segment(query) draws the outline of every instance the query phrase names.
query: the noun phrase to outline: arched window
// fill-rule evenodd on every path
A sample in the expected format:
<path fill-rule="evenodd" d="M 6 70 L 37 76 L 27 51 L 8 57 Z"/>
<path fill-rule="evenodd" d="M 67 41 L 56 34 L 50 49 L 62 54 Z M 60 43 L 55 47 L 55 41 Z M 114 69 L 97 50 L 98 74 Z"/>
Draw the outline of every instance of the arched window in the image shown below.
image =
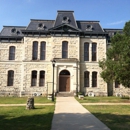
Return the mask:
<path fill-rule="evenodd" d="M 13 86 L 14 78 L 14 71 L 13 70 L 9 70 L 8 73 L 8 74 L 7 86 Z"/>
<path fill-rule="evenodd" d="M 96 61 L 97 59 L 97 43 L 92 43 L 92 61 Z"/>
<path fill-rule="evenodd" d="M 92 87 L 97 87 L 97 72 L 92 72 Z"/>
<path fill-rule="evenodd" d="M 15 60 L 15 46 L 10 46 L 9 51 L 9 60 Z"/>
<path fill-rule="evenodd" d="M 84 61 L 89 61 L 89 43 L 84 43 Z"/>
<path fill-rule="evenodd" d="M 45 71 L 40 71 L 39 82 L 39 86 L 44 86 L 45 84 Z"/>
<path fill-rule="evenodd" d="M 38 42 L 36 41 L 34 41 L 33 44 L 32 56 L 32 60 L 37 60 L 38 58 Z"/>
<path fill-rule="evenodd" d="M 89 73 L 90 72 L 86 71 L 84 73 L 84 87 L 89 87 Z"/>
<path fill-rule="evenodd" d="M 41 42 L 40 51 L 40 60 L 45 60 L 46 50 L 46 42 Z"/>
<path fill-rule="evenodd" d="M 67 41 L 63 41 L 62 44 L 62 58 L 68 58 L 68 42 Z"/>
<path fill-rule="evenodd" d="M 31 80 L 31 86 L 36 86 L 37 84 L 37 71 L 33 70 L 35 71 L 32 71 Z"/>

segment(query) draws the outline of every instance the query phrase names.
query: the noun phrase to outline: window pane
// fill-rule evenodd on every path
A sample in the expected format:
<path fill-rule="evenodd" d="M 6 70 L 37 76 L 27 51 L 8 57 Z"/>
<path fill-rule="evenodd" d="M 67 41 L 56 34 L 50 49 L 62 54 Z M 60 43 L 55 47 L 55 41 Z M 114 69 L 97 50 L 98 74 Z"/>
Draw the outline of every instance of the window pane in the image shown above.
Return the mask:
<path fill-rule="evenodd" d="M 65 40 L 62 44 L 62 58 L 68 58 L 68 42 L 66 41 Z"/>
<path fill-rule="evenodd" d="M 92 72 L 92 87 L 97 87 L 97 72 Z"/>
<path fill-rule="evenodd" d="M 87 71 L 85 72 L 84 73 L 84 87 L 89 87 L 89 72 Z"/>
<path fill-rule="evenodd" d="M 8 70 L 8 81 L 7 86 L 13 86 L 14 78 L 14 71 L 10 70 L 9 72 Z"/>
<path fill-rule="evenodd" d="M 37 60 L 38 56 L 38 42 L 33 42 L 33 51 L 32 54 L 33 52 L 32 57 L 33 60 Z"/>
<path fill-rule="evenodd" d="M 41 43 L 40 54 L 40 60 L 45 60 L 46 47 L 46 43 L 44 42 Z"/>
<path fill-rule="evenodd" d="M 39 86 L 44 86 L 45 82 L 45 71 L 40 71 L 39 84 Z"/>
<path fill-rule="evenodd" d="M 9 49 L 9 60 L 15 60 L 15 47 L 13 46 L 12 45 Z"/>
<path fill-rule="evenodd" d="M 32 71 L 31 82 L 31 86 L 36 86 L 37 82 L 37 71 Z"/>
<path fill-rule="evenodd" d="M 89 61 L 89 43 L 84 43 L 84 61 Z"/>
<path fill-rule="evenodd" d="M 92 61 L 96 61 L 96 56 L 97 58 L 96 54 L 97 55 L 96 49 L 97 51 L 97 44 L 96 43 L 92 43 Z"/>

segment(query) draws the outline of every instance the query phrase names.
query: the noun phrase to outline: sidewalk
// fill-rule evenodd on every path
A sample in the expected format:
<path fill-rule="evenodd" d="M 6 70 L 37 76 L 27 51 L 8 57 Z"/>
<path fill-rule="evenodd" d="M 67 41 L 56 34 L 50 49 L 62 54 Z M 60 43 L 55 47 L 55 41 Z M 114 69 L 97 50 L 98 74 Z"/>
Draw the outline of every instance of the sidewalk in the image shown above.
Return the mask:
<path fill-rule="evenodd" d="M 87 110 L 79 103 L 73 98 L 75 97 L 57 97 L 56 101 L 55 110 L 52 122 L 52 126 L 51 130 L 111 130 L 108 127 L 99 120 Z"/>

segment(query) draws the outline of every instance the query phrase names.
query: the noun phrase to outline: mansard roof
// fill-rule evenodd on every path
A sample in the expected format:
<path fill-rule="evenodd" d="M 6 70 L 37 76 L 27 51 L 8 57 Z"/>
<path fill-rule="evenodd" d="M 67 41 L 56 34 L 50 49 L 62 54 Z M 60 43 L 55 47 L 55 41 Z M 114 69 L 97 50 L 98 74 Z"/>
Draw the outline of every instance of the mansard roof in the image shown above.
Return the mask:
<path fill-rule="evenodd" d="M 28 33 L 30 35 L 36 36 L 34 35 L 55 35 L 57 32 L 58 36 L 61 31 L 61 34 L 67 34 L 71 35 L 75 33 L 75 34 L 79 36 L 92 35 L 103 35 L 101 34 L 105 35 L 109 34 L 109 32 L 117 31 L 121 31 L 123 30 L 113 29 L 102 29 L 102 27 L 100 25 L 99 21 L 90 21 L 76 20 L 74 16 L 74 11 L 69 11 L 59 10 L 58 12 L 57 10 L 57 15 L 55 20 L 51 20 L 37 19 L 32 19 L 27 27 L 19 26 L 4 26 L 0 34 L 0 38 L 6 37 L 10 38 L 11 37 L 23 37 L 27 35 L 28 37 Z"/>
<path fill-rule="evenodd" d="M 20 31 L 23 30 L 27 27 L 23 26 L 3 26 L 3 28 L 0 34 L 0 37 L 23 37 L 24 36 L 22 32 Z"/>

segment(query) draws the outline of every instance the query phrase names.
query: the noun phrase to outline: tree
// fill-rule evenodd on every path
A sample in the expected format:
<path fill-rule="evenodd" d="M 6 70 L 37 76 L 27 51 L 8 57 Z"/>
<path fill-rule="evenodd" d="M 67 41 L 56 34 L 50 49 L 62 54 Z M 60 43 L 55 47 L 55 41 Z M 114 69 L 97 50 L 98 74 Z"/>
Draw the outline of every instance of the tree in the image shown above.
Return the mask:
<path fill-rule="evenodd" d="M 127 21 L 123 30 L 123 34 L 121 34 L 117 33 L 114 37 L 111 38 L 111 46 L 107 51 L 107 59 L 103 59 L 102 61 L 99 61 L 99 65 L 102 69 L 101 76 L 107 83 L 111 81 L 116 81 L 123 85 L 123 86 L 128 87 L 130 88 L 130 21 Z"/>

